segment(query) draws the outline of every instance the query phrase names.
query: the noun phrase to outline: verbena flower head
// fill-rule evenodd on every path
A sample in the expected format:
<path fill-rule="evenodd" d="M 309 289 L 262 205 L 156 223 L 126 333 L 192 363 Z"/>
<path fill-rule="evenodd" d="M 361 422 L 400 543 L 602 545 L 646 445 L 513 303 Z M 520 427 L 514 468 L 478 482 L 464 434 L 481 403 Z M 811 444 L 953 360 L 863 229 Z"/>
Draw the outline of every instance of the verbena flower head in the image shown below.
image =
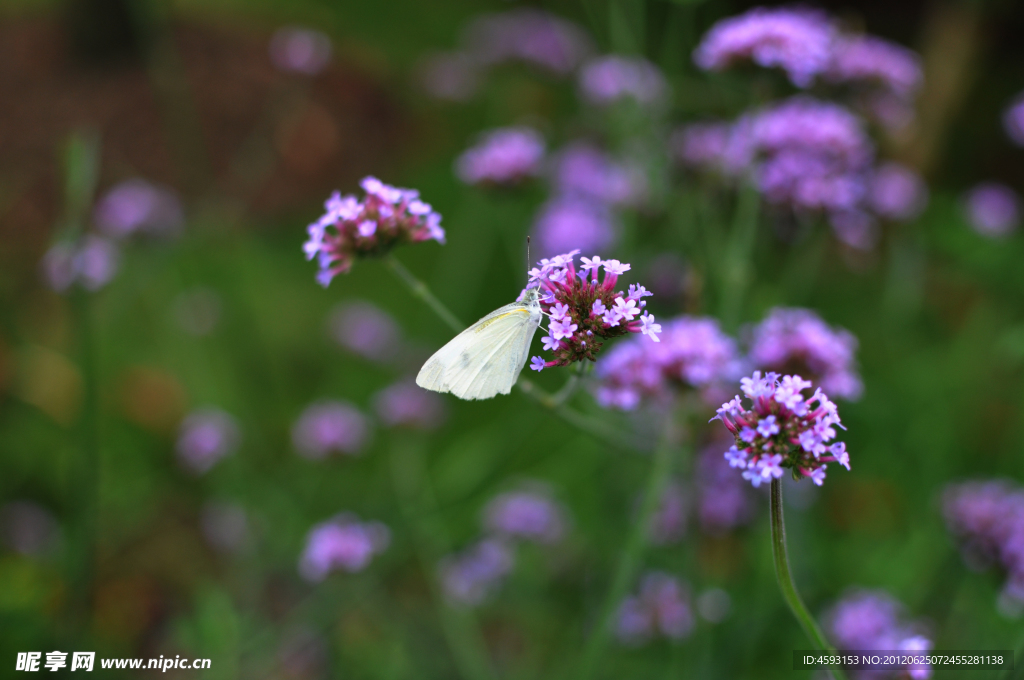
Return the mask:
<path fill-rule="evenodd" d="M 836 407 L 818 387 L 809 398 L 801 393 L 813 385 L 796 374 L 781 377 L 775 373 L 762 374 L 756 370 L 752 376 L 741 380 L 742 391 L 751 403 L 748 410 L 738 395 L 720 407 L 712 420 L 720 419 L 735 439 L 735 443 L 724 455 L 731 467 L 742 470 L 742 477 L 756 487 L 765 482 L 783 477 L 785 467 L 791 470 L 794 478 L 810 477 L 816 485 L 823 485 L 827 463 L 836 462 L 849 470 L 849 457 L 843 442 L 830 443 L 836 436 L 835 427 L 842 427 Z"/>
<path fill-rule="evenodd" d="M 901 99 L 910 100 L 923 82 L 923 72 L 919 56 L 911 50 L 875 36 L 860 35 L 843 37 L 835 43 L 833 55 L 826 76 L 833 82 L 861 82 L 879 85 Z"/>
<path fill-rule="evenodd" d="M 716 121 L 690 124 L 682 127 L 673 133 L 671 145 L 674 154 L 683 165 L 689 167 L 728 172 L 730 164 L 726 160 L 730 145 L 733 141 L 733 127 L 730 123 Z M 745 147 L 741 163 L 746 164 L 749 160 L 747 150 Z"/>
<path fill-rule="evenodd" d="M 372 303 L 365 301 L 352 301 L 339 306 L 331 313 L 328 323 L 328 330 L 333 339 L 348 350 L 362 357 L 379 362 L 388 362 L 393 360 L 401 347 L 401 333 L 398 325 L 392 316 Z"/>
<path fill-rule="evenodd" d="M 798 373 L 806 376 L 830 394 L 843 399 L 856 400 L 864 389 L 856 367 L 855 354 L 858 344 L 855 337 L 845 329 L 829 327 L 814 311 L 798 308 L 773 308 L 765 319 L 752 329 L 749 357 L 754 367 L 783 373 Z"/>
<path fill-rule="evenodd" d="M 1005 110 L 1002 117 L 1004 129 L 1012 141 L 1019 146 L 1024 146 L 1024 93 L 1017 96 L 1014 100 Z"/>
<path fill-rule="evenodd" d="M 120 254 L 117 246 L 110 240 L 89 234 L 76 243 L 59 243 L 51 247 L 44 256 L 41 265 L 41 272 L 44 280 L 51 289 L 57 292 L 64 292 L 76 284 L 89 291 L 97 291 L 111 281 L 116 274 L 120 263 Z"/>
<path fill-rule="evenodd" d="M 1020 199 L 1017 193 L 1009 187 L 999 183 L 990 182 L 977 185 L 965 197 L 965 210 L 969 223 L 979 234 L 990 237 L 1004 236 L 1017 228 L 1020 222 Z"/>
<path fill-rule="evenodd" d="M 750 61 L 761 67 L 777 67 L 785 71 L 792 83 L 798 87 L 808 87 L 815 77 L 829 68 L 836 32 L 832 22 L 822 13 L 802 9 L 780 8 L 755 8 L 741 15 L 721 20 L 711 28 L 694 51 L 694 61 L 702 70 L 721 71 L 739 62 Z"/>
<path fill-rule="evenodd" d="M 390 186 L 371 176 L 363 179 L 361 185 L 366 195 L 361 201 L 352 195 L 343 196 L 336 191 L 325 203 L 326 213 L 307 228 L 309 238 L 302 247 L 308 260 L 317 259 L 320 270 L 317 275 L 317 281 L 326 288 L 335 275 L 348 272 L 357 257 L 384 255 L 397 244 L 421 242 L 432 239 L 444 244 L 445 232 L 440 226 L 441 216 L 432 210 L 430 205 L 420 200 L 418 191 Z"/>
<path fill-rule="evenodd" d="M 615 633 L 621 643 L 633 646 L 642 644 L 655 636 L 663 636 L 671 640 L 681 640 L 692 632 L 694 621 L 688 588 L 676 578 L 664 572 L 652 571 L 642 577 L 638 594 L 625 599 L 618 610 Z"/>
<path fill-rule="evenodd" d="M 545 143 L 541 134 L 532 128 L 521 126 L 493 130 L 483 135 L 478 144 L 464 152 L 456 161 L 455 167 L 458 178 L 467 184 L 513 185 L 540 174 L 545 154 Z"/>
<path fill-rule="evenodd" d="M 1004 588 L 1004 596 L 1024 604 L 1024 488 L 1005 480 L 968 481 L 948 486 L 943 495 L 943 511 L 948 528 L 961 544 L 965 556 L 972 564 L 983 565 L 996 563 L 1005 571 L 1007 578 Z"/>
<path fill-rule="evenodd" d="M 871 209 L 879 216 L 896 221 L 909 221 L 919 216 L 928 203 L 928 189 L 923 179 L 913 170 L 896 162 L 889 162 L 879 165 L 873 172 L 868 189 L 868 200 Z"/>
<path fill-rule="evenodd" d="M 377 394 L 374 399 L 375 412 L 380 422 L 389 427 L 405 427 L 422 430 L 433 430 L 443 424 L 446 416 L 445 401 L 435 393 L 419 388 L 412 380 L 404 380 L 388 387 Z"/>
<path fill-rule="evenodd" d="M 662 324 L 658 344 L 651 343 L 645 338 L 632 338 L 617 345 L 596 367 L 595 399 L 604 407 L 631 411 L 645 402 L 665 402 L 677 388 L 686 387 L 699 390 L 704 396 L 718 400 L 721 396 L 716 388 L 726 381 L 732 382 L 740 376 L 740 361 L 736 343 L 722 331 L 715 319 L 684 316 Z"/>
<path fill-rule="evenodd" d="M 696 505 L 696 515 L 701 530 L 708 534 L 717 535 L 723 534 L 748 523 L 753 516 L 753 507 L 748 487 L 734 471 L 723 457 L 721 452 L 724 447 L 717 441 L 704 449 L 697 458 L 695 471 Z"/>
<path fill-rule="evenodd" d="M 838 602 L 825 616 L 826 626 L 830 638 L 840 651 L 871 650 L 897 650 L 909 652 L 926 652 L 932 648 L 932 641 L 921 634 L 922 626 L 906 620 L 902 606 L 885 591 L 859 589 L 851 592 Z M 864 670 L 853 672 L 852 677 L 864 679 L 886 677 L 909 677 L 913 680 L 925 680 L 931 676 L 931 667 L 927 665 L 915 665 L 895 671 Z"/>
<path fill-rule="evenodd" d="M 578 361 L 595 360 L 605 340 L 635 332 L 645 335 L 653 342 L 660 342 L 661 325 L 643 308 L 647 305 L 643 298 L 652 294 L 641 285 L 629 285 L 628 292 L 615 291 L 619 276 L 630 270 L 631 265 L 615 260 L 603 260 L 598 256 L 582 258 L 581 269 L 577 271 L 574 260 L 579 251 L 574 250 L 550 259 L 544 258 L 529 273 L 529 285 L 540 289 L 542 310 L 549 318 L 548 335 L 543 339 L 544 349 L 553 353 L 553 358 L 546 361 L 538 356 L 531 359 L 531 369 L 539 371 L 552 366 L 565 366 Z"/>
<path fill-rule="evenodd" d="M 332 453 L 353 455 L 360 452 L 369 438 L 370 428 L 366 417 L 357 409 L 347 402 L 335 401 L 327 401 L 310 405 L 301 415 L 292 430 L 293 442 L 298 453 L 304 457 L 313 460 L 322 460 Z"/>
<path fill-rule="evenodd" d="M 533 226 L 533 239 L 541 255 L 551 255 L 564 252 L 573 247 L 585 248 L 590 251 L 598 250 L 612 245 L 617 239 L 619 229 L 609 209 L 605 204 L 583 196 L 568 194 L 554 197 L 542 206 Z"/>
<path fill-rule="evenodd" d="M 460 553 L 443 559 L 439 566 L 440 578 L 443 592 L 450 603 L 457 606 L 475 606 L 481 604 L 497 590 L 505 576 L 511 571 L 514 565 L 514 555 L 510 546 L 501 540 L 490 538 L 483 540 Z"/>
<path fill-rule="evenodd" d="M 552 179 L 557 192 L 562 195 L 578 197 L 608 205 L 635 204 L 645 192 L 642 176 L 610 158 L 608 154 L 597 147 L 585 142 L 575 142 L 564 148 L 555 159 Z"/>
<path fill-rule="evenodd" d="M 580 88 L 583 98 L 591 104 L 602 106 L 624 99 L 632 99 L 642 105 L 651 105 L 659 103 L 664 100 L 668 92 L 668 85 L 664 77 L 656 66 L 643 58 L 609 55 L 592 60 L 582 68 L 580 76 Z"/>
<path fill-rule="evenodd" d="M 306 545 L 299 562 L 299 573 L 310 582 L 321 582 L 333 571 L 359 572 L 368 566 L 373 556 L 385 550 L 390 542 L 390 533 L 387 527 L 378 521 L 362 522 L 352 513 L 342 513 L 312 528 L 307 536 Z"/>
<path fill-rule="evenodd" d="M 0 543 L 6 548 L 22 555 L 36 557 L 41 556 L 50 551 L 56 544 L 59 538 L 60 526 L 50 511 L 37 503 L 25 500 L 14 500 L 0 506 Z"/>
<path fill-rule="evenodd" d="M 249 538 L 249 523 L 247 514 L 243 506 L 234 503 L 211 501 L 204 504 L 200 516 L 200 528 L 204 537 L 209 545 L 219 552 L 228 553 L 236 553 L 245 546 Z"/>
<path fill-rule="evenodd" d="M 489 66 L 505 62 L 522 62 L 559 76 L 568 75 L 585 57 L 590 51 L 590 43 L 585 32 L 574 24 L 543 11 L 523 8 L 500 13 L 485 15 L 475 20 L 468 28 L 465 39 L 470 54 L 480 63 Z"/>
<path fill-rule="evenodd" d="M 269 53 L 272 64 L 281 71 L 311 75 L 319 73 L 329 63 L 332 51 L 331 41 L 323 32 L 296 27 L 283 27 L 274 33 L 269 44 Z"/>
<path fill-rule="evenodd" d="M 181 228 L 184 221 L 183 210 L 178 196 L 172 189 L 151 183 L 141 179 L 133 179 L 119 183 L 107 191 L 97 202 L 93 211 L 93 221 L 100 232 L 112 238 L 122 238 L 138 232 L 162 235 L 175 233 Z"/>
<path fill-rule="evenodd" d="M 550 491 L 541 485 L 535 484 L 523 489 L 500 494 L 490 501 L 484 509 L 483 522 L 486 529 L 496 534 L 509 538 L 525 540 L 545 544 L 551 544 L 560 541 L 566 533 L 567 521 L 564 510 L 551 496 Z"/>
<path fill-rule="evenodd" d="M 238 447 L 241 436 L 240 430 L 234 418 L 223 410 L 212 408 L 204 408 L 191 413 L 182 421 L 177 442 L 177 451 L 180 462 L 189 470 L 198 474 L 205 473 L 224 457 L 233 453 Z"/>

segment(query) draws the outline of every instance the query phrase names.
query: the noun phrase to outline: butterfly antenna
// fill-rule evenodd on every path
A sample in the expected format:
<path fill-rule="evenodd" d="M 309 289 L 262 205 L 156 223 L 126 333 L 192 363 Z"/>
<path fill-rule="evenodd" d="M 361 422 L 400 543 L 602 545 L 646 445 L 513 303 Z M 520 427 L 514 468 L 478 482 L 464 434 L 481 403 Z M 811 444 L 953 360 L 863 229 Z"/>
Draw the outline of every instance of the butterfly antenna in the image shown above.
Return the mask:
<path fill-rule="evenodd" d="M 527 265 L 526 267 L 528 273 L 531 269 L 530 248 L 530 237 L 528 234 L 526 237 L 526 248 Z M 529 282 L 529 273 L 528 275 L 528 284 Z"/>

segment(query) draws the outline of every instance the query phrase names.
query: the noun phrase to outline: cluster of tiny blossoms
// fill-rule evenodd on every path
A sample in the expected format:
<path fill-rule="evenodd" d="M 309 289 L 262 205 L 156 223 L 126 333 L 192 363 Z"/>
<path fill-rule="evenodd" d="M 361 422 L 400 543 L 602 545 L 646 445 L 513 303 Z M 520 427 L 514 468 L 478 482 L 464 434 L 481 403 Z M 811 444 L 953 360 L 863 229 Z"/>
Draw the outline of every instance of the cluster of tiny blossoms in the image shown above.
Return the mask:
<path fill-rule="evenodd" d="M 631 265 L 615 260 L 603 260 L 597 255 L 592 258 L 582 257 L 580 272 L 575 271 L 574 258 L 580 251 L 575 250 L 551 259 L 544 258 L 529 273 L 530 285 L 540 288 L 542 309 L 549 318 L 548 335 L 543 338 L 544 349 L 553 352 L 554 358 L 545 362 L 539 355 L 532 358 L 531 369 L 539 371 L 546 367 L 563 366 L 586 359 L 593 362 L 602 345 L 602 340 L 631 333 L 642 333 L 658 343 L 661 327 L 645 309 L 643 298 L 653 294 L 640 285 L 630 284 L 627 294 L 615 289 L 619 276 L 630 270 Z M 605 276 L 599 276 L 602 268 Z"/>
<path fill-rule="evenodd" d="M 307 259 L 317 258 L 320 269 L 317 275 L 317 282 L 326 287 L 335 276 L 349 271 L 356 256 L 381 256 L 397 244 L 421 242 L 432 239 L 444 244 L 445 232 L 440 226 L 441 216 L 432 210 L 430 205 L 420 200 L 418 191 L 393 187 L 371 176 L 363 179 L 361 185 L 367 196 L 361 201 L 352 195 L 343 196 L 337 191 L 325 202 L 326 213 L 308 227 L 309 238 L 303 246 Z"/>
<path fill-rule="evenodd" d="M 784 468 L 792 468 L 794 478 L 809 477 L 819 486 L 824 482 L 827 463 L 836 462 L 849 470 L 849 458 L 844 442 L 828 443 L 836 437 L 835 425 L 842 427 L 835 404 L 818 387 L 810 398 L 805 398 L 801 392 L 813 385 L 795 374 L 781 377 L 769 371 L 763 378 L 758 370 L 752 376 L 741 380 L 741 390 L 752 402 L 751 410 L 746 410 L 738 395 L 718 409 L 715 419 L 720 419 L 735 438 L 735 444 L 724 454 L 731 467 L 744 470 L 742 476 L 756 488 L 763 482 L 782 477 Z"/>

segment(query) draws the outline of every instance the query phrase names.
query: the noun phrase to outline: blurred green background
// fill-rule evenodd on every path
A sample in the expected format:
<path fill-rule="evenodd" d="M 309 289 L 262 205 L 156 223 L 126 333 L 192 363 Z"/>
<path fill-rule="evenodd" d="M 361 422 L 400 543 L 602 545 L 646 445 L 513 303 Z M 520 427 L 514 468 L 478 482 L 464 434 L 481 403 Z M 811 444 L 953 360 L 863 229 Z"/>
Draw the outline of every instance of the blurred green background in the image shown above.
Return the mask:
<path fill-rule="evenodd" d="M 573 83 L 514 68 L 495 71 L 467 104 L 429 98 L 417 78 L 425 54 L 456 48 L 462 29 L 475 15 L 512 8 L 507 2 L 139 1 L 6 2 L 0 12 L 0 482 L 0 503 L 28 501 L 50 513 L 43 547 L 30 553 L 0 546 L 0 667 L 7 678 L 20 651 L 88 650 L 107 657 L 208 656 L 212 669 L 168 671 L 167 678 L 564 678 L 575 671 L 635 517 L 635 504 L 650 466 L 650 422 L 601 411 L 584 390 L 571 403 L 638 444 L 632 452 L 568 423 L 520 392 L 478 404 L 444 397 L 447 419 L 428 433 L 386 428 L 373 413 L 374 394 L 415 370 L 452 333 L 378 261 L 363 260 L 324 291 L 300 252 L 306 229 L 331 191 L 353 192 L 365 174 L 418 190 L 443 216 L 449 242 L 400 248 L 396 256 L 464 321 L 511 301 L 524 284 L 522 241 L 546 192 L 538 185 L 492 192 L 459 184 L 452 161 L 485 128 L 528 121 L 556 145 L 596 126 L 580 112 Z M 932 200 L 919 220 L 890 228 L 872 252 L 845 250 L 820 226 L 798 245 L 779 241 L 765 219 L 760 226 L 739 323 L 757 322 L 775 305 L 805 306 L 857 336 L 865 396 L 840 406 L 854 466 L 789 508 L 790 553 L 802 595 L 817 615 L 853 585 L 885 589 L 928 625 L 937 649 L 1011 648 L 1020 643 L 1022 620 L 999 612 L 1000 573 L 967 570 L 943 524 L 938 498 L 945 484 L 974 476 L 1023 479 L 1024 245 L 1020 233 L 995 241 L 972 232 L 962 215 L 960 194 L 975 182 L 994 178 L 1023 190 L 1022 151 L 1008 143 L 999 122 L 1003 107 L 1024 85 L 1023 13 L 1012 2 L 823 2 L 844 21 L 915 48 L 926 64 L 920 126 L 885 150 L 927 176 Z M 731 604 L 723 621 L 700 618 L 685 641 L 606 647 L 598 677 L 811 678 L 791 669 L 791 650 L 809 647 L 774 584 L 765 494 L 753 494 L 758 510 L 748 526 L 718 536 L 690 526 L 682 542 L 647 549 L 641 565 L 683 577 L 694 595 L 723 588 Z M 688 55 L 709 25 L 752 5 L 715 0 L 538 3 L 589 31 L 599 52 L 639 52 L 662 67 L 674 91 L 662 121 L 621 122 L 628 134 L 661 134 L 657 128 L 710 115 L 732 116 L 765 95 L 737 73 L 711 78 L 693 68 Z M 91 203 L 109 187 L 133 176 L 172 186 L 182 198 L 186 223 L 179 237 L 128 241 L 116 277 L 97 293 L 51 291 L 41 280 L 38 262 L 64 229 L 87 225 Z M 481 508 L 523 478 L 544 480 L 572 519 L 567 539 L 557 547 L 519 546 L 516 567 L 494 597 L 472 610 L 446 605 L 437 588 L 436 561 L 479 538 Z M 675 172 L 657 207 L 623 216 L 624 234 L 609 256 L 633 263 L 634 281 L 646 282 L 659 254 L 677 253 L 680 293 L 648 303 L 658 316 L 720 313 L 713 254 L 696 245 L 686 207 L 704 200 L 709 228 L 729 229 L 733 201 Z M 344 510 L 388 525 L 392 542 L 365 570 L 307 584 L 296 567 L 310 528 Z M 308 404 L 325 399 L 348 401 L 377 421 L 363 453 L 314 461 L 296 455 L 291 428 Z M 406 349 L 401 359 L 376 364 L 341 348 L 327 330 L 333 309 L 354 299 L 370 301 L 397 319 Z M 235 416 L 241 434 L 238 449 L 202 476 L 184 470 L 174 454 L 179 425 L 190 411 L 211 404 Z M 266 49 L 273 31 L 289 24 L 328 34 L 334 49 L 327 68 L 310 77 L 275 71 Z M 201 527 L 212 502 L 243 510 L 242 537 L 227 550 L 213 545 Z M 66 161 L 75 134 L 97 148 L 95 193 L 68 196 L 67 177 L 90 165 Z M 211 306 L 208 332 L 187 331 L 197 294 Z M 559 390 L 568 371 L 555 368 L 532 378 L 547 391 Z M 694 440 L 707 441 L 710 408 L 691 417 Z M 992 677 L 994 672 L 937 671 L 935 677 Z M 676 460 L 678 477 L 691 480 L 692 456 Z M 95 670 L 115 678 L 148 673 Z"/>

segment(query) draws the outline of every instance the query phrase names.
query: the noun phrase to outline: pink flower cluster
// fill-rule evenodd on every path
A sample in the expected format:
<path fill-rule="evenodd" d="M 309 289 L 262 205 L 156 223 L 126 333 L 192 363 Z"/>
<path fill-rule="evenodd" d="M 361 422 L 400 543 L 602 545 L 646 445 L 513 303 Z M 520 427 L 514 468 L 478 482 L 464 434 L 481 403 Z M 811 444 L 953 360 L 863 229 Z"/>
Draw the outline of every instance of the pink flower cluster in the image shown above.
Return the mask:
<path fill-rule="evenodd" d="M 317 275 L 317 282 L 326 287 L 335 276 L 349 271 L 355 258 L 361 256 L 381 256 L 398 244 L 419 242 L 432 239 L 444 244 L 445 234 L 440 225 L 441 216 L 432 210 L 430 205 L 420 200 L 418 191 L 393 187 L 371 176 L 363 179 L 361 185 L 367 196 L 361 201 L 352 195 L 343 196 L 337 191 L 325 202 L 326 213 L 308 227 L 309 238 L 302 247 L 308 260 L 317 258 L 320 269 Z"/>
<path fill-rule="evenodd" d="M 531 369 L 539 371 L 546 367 L 563 366 L 586 359 L 593 361 L 601 348 L 603 339 L 622 336 L 628 333 L 642 333 L 658 343 L 661 327 L 645 309 L 643 298 L 652 294 L 641 285 L 630 284 L 627 294 L 615 289 L 619 276 L 630 270 L 631 265 L 615 260 L 602 260 L 598 255 L 591 258 L 583 257 L 580 272 L 575 271 L 574 258 L 580 251 L 575 250 L 551 259 L 544 258 L 529 273 L 530 285 L 540 288 L 542 309 L 549 318 L 548 335 L 543 338 L 544 349 L 553 353 L 554 358 L 546 362 L 539 355 L 531 359 Z"/>
<path fill-rule="evenodd" d="M 688 590 L 678 579 L 664 572 L 654 571 L 643 575 L 638 594 L 626 598 L 620 606 L 617 617 L 615 633 L 621 643 L 632 646 L 642 644 L 659 634 L 671 640 L 679 640 L 688 636 L 692 631 L 695 623 Z"/>
<path fill-rule="evenodd" d="M 842 427 L 835 404 L 818 387 L 810 398 L 805 398 L 802 392 L 813 384 L 797 375 L 780 376 L 770 372 L 763 377 L 758 370 L 752 376 L 741 380 L 741 389 L 752 403 L 750 410 L 746 409 L 738 395 L 720 407 L 712 420 L 719 419 L 735 438 L 735 444 L 724 454 L 731 467 L 743 470 L 742 476 L 756 488 L 763 482 L 781 478 L 785 467 L 791 469 L 795 478 L 810 477 L 816 485 L 823 485 L 827 463 L 836 462 L 850 470 L 849 459 L 844 442 L 828 443 L 836 437 L 835 426 Z"/>

